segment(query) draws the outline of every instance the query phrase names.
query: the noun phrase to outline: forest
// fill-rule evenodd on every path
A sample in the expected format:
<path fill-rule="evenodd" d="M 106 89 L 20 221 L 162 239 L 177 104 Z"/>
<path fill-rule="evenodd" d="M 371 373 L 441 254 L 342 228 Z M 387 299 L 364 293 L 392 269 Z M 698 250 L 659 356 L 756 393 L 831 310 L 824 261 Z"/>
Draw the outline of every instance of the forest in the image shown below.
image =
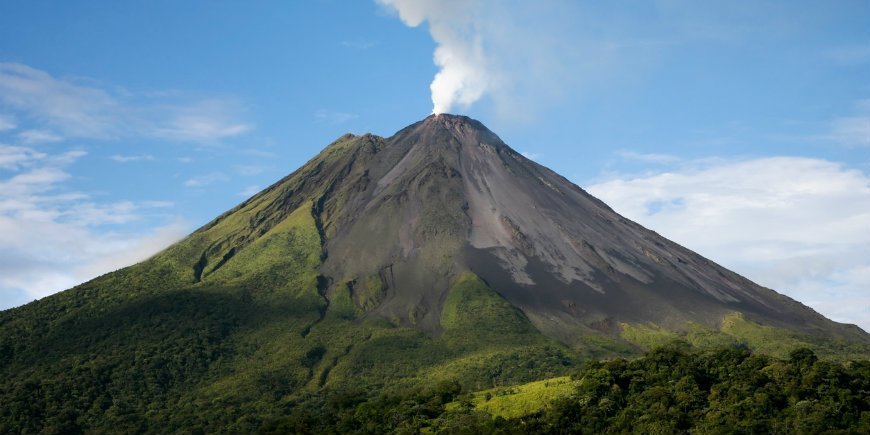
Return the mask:
<path fill-rule="evenodd" d="M 870 433 L 870 361 L 832 362 L 820 360 L 807 348 L 793 350 L 787 359 L 778 359 L 753 353 L 742 346 L 695 352 L 678 342 L 648 351 L 642 358 L 591 362 L 571 376 L 577 387 L 567 395 L 548 403 L 537 413 L 506 419 L 478 410 L 458 383 L 444 381 L 401 394 L 368 395 L 364 390 L 341 390 L 303 400 L 293 406 L 286 417 L 268 422 L 261 429 L 261 433 L 273 434 L 288 433 L 585 433 L 776 433 L 789 434 L 812 433 Z"/>

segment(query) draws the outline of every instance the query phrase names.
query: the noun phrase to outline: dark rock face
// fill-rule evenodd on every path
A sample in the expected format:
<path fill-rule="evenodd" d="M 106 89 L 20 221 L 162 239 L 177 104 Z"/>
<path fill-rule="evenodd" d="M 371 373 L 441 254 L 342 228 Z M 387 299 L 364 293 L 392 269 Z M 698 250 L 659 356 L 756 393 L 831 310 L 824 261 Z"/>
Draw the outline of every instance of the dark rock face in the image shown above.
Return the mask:
<path fill-rule="evenodd" d="M 282 190 L 279 200 L 264 207 L 263 218 L 292 211 L 311 197 L 323 239 L 325 258 L 320 271 L 334 283 L 352 282 L 352 287 L 370 292 L 362 283 L 378 281 L 376 298 L 368 303 L 370 314 L 438 334 L 441 306 L 451 282 L 462 271 L 472 271 L 523 312 L 541 332 L 567 343 L 589 329 L 616 334 L 619 322 L 650 322 L 678 329 L 691 320 L 714 328 L 725 313 L 739 311 L 758 321 L 805 332 L 864 339 L 865 335 L 833 322 L 789 298 L 762 287 L 626 219 L 560 175 L 520 155 L 479 122 L 464 116 L 432 115 L 388 137 L 346 135 L 298 171 L 265 191 Z"/>

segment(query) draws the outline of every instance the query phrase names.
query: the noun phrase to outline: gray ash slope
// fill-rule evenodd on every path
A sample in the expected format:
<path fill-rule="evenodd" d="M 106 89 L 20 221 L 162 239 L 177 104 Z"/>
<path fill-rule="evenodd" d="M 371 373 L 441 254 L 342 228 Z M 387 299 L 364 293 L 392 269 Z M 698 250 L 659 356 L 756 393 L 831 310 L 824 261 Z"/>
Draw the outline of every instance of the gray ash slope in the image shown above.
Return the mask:
<path fill-rule="evenodd" d="M 726 313 L 739 312 L 759 323 L 822 336 L 868 341 L 867 334 L 856 327 L 832 322 L 804 305 L 753 282 L 625 218 L 565 178 L 517 153 L 480 122 L 463 116 L 432 115 L 386 138 L 370 135 L 342 137 L 306 165 L 239 207 L 280 188 L 282 201 L 270 205 L 265 213 L 283 214 L 299 206 L 303 198 L 313 198 L 324 242 L 324 261 L 320 268 L 328 286 L 349 285 L 369 311 L 366 316 L 381 316 L 401 325 L 417 327 L 437 336 L 441 309 L 452 280 L 464 271 L 473 271 L 509 302 L 520 309 L 542 333 L 569 344 L 588 331 L 618 335 L 620 322 L 650 324 L 680 331 L 691 321 L 715 328 Z"/>

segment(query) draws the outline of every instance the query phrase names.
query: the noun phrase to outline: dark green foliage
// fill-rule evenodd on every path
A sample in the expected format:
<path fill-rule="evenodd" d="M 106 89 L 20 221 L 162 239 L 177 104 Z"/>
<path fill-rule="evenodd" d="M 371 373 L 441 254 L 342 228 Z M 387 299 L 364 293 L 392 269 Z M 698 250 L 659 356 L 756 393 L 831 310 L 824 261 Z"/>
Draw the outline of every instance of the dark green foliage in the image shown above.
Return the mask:
<path fill-rule="evenodd" d="M 650 351 L 643 358 L 592 363 L 574 375 L 579 384 L 574 394 L 556 401 L 540 413 L 513 419 L 493 418 L 482 411 L 475 411 L 456 383 L 442 382 L 400 393 L 373 395 L 357 391 L 335 391 L 295 404 L 287 416 L 269 422 L 260 430 L 264 433 L 415 433 L 431 431 L 441 433 L 737 433 L 866 433 L 870 428 L 870 366 L 867 361 L 838 364 L 816 360 L 811 351 L 797 350 L 788 361 L 753 354 L 742 348 L 729 348 L 693 353 L 682 347 L 668 346 Z M 444 407 L 445 402 L 453 399 L 460 406 Z"/>
<path fill-rule="evenodd" d="M 0 433 L 420 433 L 623 432 L 819 432 L 840 428 L 858 431 L 870 429 L 868 363 L 836 364 L 818 360 L 810 351 L 787 352 L 813 342 L 739 317 L 724 320 L 722 331 L 695 328 L 683 337 L 695 345 L 746 343 L 753 351 L 767 345 L 784 361 L 752 355 L 745 348 L 694 354 L 682 347 L 661 348 L 638 360 L 595 363 L 577 374 L 578 392 L 547 407 L 521 407 L 508 421 L 477 410 L 472 392 L 561 376 L 563 391 L 576 387 L 564 377 L 585 359 L 637 355 L 639 348 L 610 333 L 626 303 L 649 292 L 619 293 L 615 287 L 586 300 L 567 283 L 547 277 L 551 270 L 535 266 L 536 286 L 519 285 L 491 254 L 468 246 L 473 215 L 496 217 L 518 249 L 531 251 L 533 231 L 506 216 L 515 210 L 492 208 L 487 200 L 522 193 L 551 201 L 521 205 L 536 220 L 562 214 L 558 227 L 596 216 L 629 225 L 564 180 L 521 158 L 477 122 L 444 116 L 407 128 L 389 140 L 372 136 L 345 136 L 295 172 L 149 260 L 19 308 L 0 312 Z M 863 332 L 850 332 L 818 317 L 798 315 L 795 321 L 822 332 L 813 348 L 819 356 L 867 354 Z M 627 329 L 636 340 L 659 344 L 678 337 L 672 330 Z M 467 187 L 474 185 L 490 194 L 469 202 Z M 664 310 L 678 323 L 686 311 Z M 487 183 L 519 176 L 517 183 Z M 494 169 L 503 176 L 479 178 Z M 626 234 L 637 235 L 636 227 L 622 227 Z M 603 296 L 603 305 L 583 305 Z M 485 260 L 473 268 L 470 257 Z M 573 229 L 586 232 L 586 223 Z"/>
<path fill-rule="evenodd" d="M 538 415 L 524 419 L 540 432 L 619 433 L 628 431 L 646 433 L 818 433 L 824 432 L 867 433 L 870 411 L 870 365 L 867 361 L 839 364 L 821 361 L 808 349 L 797 350 L 785 361 L 752 354 L 747 349 L 735 348 L 695 353 L 676 347 L 664 347 L 652 351 L 643 358 L 632 361 L 620 360 L 593 363 L 576 375 L 580 382 L 576 395 L 558 400 L 553 406 Z"/>
<path fill-rule="evenodd" d="M 303 426 L 322 400 L 334 400 L 338 408 L 362 400 L 390 410 L 387 415 L 378 414 L 380 423 L 394 421 L 412 429 L 439 415 L 445 403 L 455 400 L 462 388 L 476 389 L 564 374 L 578 363 L 570 351 L 526 327 L 505 326 L 515 334 L 493 344 L 485 333 L 477 338 L 474 330 L 456 331 L 439 338 L 383 322 L 364 322 L 354 317 L 350 296 L 334 294 L 328 304 L 316 291 L 317 276 L 301 267 L 282 270 L 282 276 L 294 286 L 264 289 L 256 278 L 224 284 L 206 281 L 163 292 L 134 269 L 122 271 L 72 291 L 3 314 L 0 341 L 5 356 L 0 367 L 0 433 L 150 432 L 161 433 L 198 428 L 208 432 L 252 432 L 268 421 Z M 471 276 L 475 291 L 488 292 L 487 303 L 499 307 L 498 296 Z M 66 315 L 65 306 L 102 300 L 74 316 Z M 118 282 L 129 282 L 139 288 L 139 294 L 114 291 Z M 481 313 L 479 320 L 496 328 L 499 319 Z M 507 322 L 528 322 L 511 310 Z M 392 398 L 407 391 L 417 391 L 412 397 Z M 318 426 L 331 419 L 319 417 L 313 420 Z M 366 406 L 352 411 L 366 416 Z M 460 306 L 460 318 L 469 315 Z"/>

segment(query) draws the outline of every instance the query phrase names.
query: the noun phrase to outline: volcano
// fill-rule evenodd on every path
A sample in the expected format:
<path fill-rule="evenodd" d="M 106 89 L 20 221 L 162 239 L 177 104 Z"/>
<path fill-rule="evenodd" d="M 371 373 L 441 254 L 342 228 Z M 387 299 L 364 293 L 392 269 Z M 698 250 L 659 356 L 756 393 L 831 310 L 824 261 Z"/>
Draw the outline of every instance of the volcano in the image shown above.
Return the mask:
<path fill-rule="evenodd" d="M 865 355 L 870 336 L 855 326 L 835 323 L 800 303 L 757 284 L 625 218 L 565 178 L 517 153 L 480 122 L 463 116 L 435 114 L 388 137 L 343 135 L 302 167 L 150 259 L 25 306 L 0 313 L 0 402 L 4 403 L 1 431 L 45 430 L 52 418 L 75 422 L 78 428 L 137 432 L 150 427 L 181 428 L 193 423 L 200 427 L 249 433 L 263 419 L 286 412 L 289 404 L 331 387 L 403 388 L 425 380 L 451 379 L 473 389 L 560 374 L 589 358 L 636 354 L 659 337 L 688 339 L 694 344 L 740 344 L 777 353 L 787 345 L 811 346 L 823 355 L 853 352 Z"/>
<path fill-rule="evenodd" d="M 465 116 L 433 115 L 385 139 L 371 135 L 342 137 L 303 168 L 226 214 L 193 236 L 205 245 L 193 279 L 206 279 L 224 266 L 233 255 L 286 218 L 294 210 L 309 204 L 322 241 L 323 261 L 319 269 L 328 294 L 337 285 L 347 285 L 359 303 L 373 308 L 369 314 L 438 334 L 443 305 L 452 282 L 463 272 L 472 272 L 522 313 L 542 332 L 568 344 L 586 328 L 615 335 L 620 323 L 649 322 L 677 329 L 692 321 L 714 327 L 729 312 L 740 312 L 759 322 L 803 331 L 837 335 L 851 333 L 795 301 L 760 286 L 623 217 L 563 177 L 517 153 L 482 124 Z M 212 237 L 214 230 L 244 216 L 248 227 L 223 237 Z"/>

